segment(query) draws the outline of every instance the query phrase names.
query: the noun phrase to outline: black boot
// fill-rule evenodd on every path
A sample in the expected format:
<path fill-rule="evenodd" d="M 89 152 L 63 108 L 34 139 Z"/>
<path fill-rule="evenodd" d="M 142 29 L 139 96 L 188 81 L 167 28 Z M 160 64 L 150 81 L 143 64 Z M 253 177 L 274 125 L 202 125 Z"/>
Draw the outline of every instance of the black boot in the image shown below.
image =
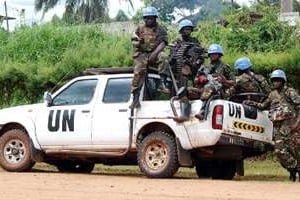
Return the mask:
<path fill-rule="evenodd" d="M 203 101 L 202 107 L 201 108 L 198 114 L 195 115 L 196 118 L 200 120 L 204 120 L 205 116 L 205 109 L 207 102 L 208 101 Z"/>
<path fill-rule="evenodd" d="M 289 173 L 290 173 L 289 180 L 293 182 L 297 181 L 296 180 L 296 176 L 297 172 L 296 169 L 292 168 L 294 169 L 288 169 Z"/>
<path fill-rule="evenodd" d="M 139 102 L 140 91 L 133 91 L 133 100 L 130 106 L 129 107 L 130 109 L 139 108 L 141 107 L 140 100 Z"/>
<path fill-rule="evenodd" d="M 188 101 L 186 102 L 180 102 L 180 108 L 181 116 L 177 117 L 174 118 L 174 122 L 175 121 L 178 123 L 182 123 L 189 120 L 189 118 L 191 110 L 191 106 L 189 102 Z"/>

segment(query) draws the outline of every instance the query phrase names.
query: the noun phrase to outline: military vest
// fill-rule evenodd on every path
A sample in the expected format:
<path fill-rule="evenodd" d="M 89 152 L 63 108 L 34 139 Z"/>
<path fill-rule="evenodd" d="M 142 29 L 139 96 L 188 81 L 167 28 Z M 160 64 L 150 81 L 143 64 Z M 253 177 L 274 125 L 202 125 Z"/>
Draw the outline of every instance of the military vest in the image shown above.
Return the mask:
<path fill-rule="evenodd" d="M 140 47 L 138 49 L 139 51 L 144 52 L 150 52 L 154 50 L 159 44 L 159 37 L 160 31 L 157 29 L 159 29 L 158 25 L 154 27 L 147 27 L 144 25 L 143 25 L 138 28 L 138 33 L 137 33 L 140 38 L 142 38 L 143 42 L 142 40 Z"/>

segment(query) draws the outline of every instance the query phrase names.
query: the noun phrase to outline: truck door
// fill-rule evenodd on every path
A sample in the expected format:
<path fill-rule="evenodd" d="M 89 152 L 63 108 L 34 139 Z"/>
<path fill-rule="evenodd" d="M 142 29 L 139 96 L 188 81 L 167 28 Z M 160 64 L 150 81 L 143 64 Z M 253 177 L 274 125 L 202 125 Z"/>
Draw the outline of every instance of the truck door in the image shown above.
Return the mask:
<path fill-rule="evenodd" d="M 91 127 L 92 115 L 93 99 L 98 79 L 85 79 L 83 80 L 78 80 L 70 84 L 55 96 L 54 95 L 52 105 L 48 106 L 45 105 L 44 111 L 39 113 L 36 120 L 37 137 L 39 142 L 42 146 L 49 146 L 86 145 L 91 145 Z"/>
<path fill-rule="evenodd" d="M 92 131 L 92 143 L 95 145 L 99 145 L 104 148 L 107 144 L 114 149 L 113 145 L 116 145 L 120 147 L 124 147 L 128 145 L 130 114 L 129 103 L 130 105 L 130 91 L 132 78 L 128 77 L 122 77 L 120 78 L 111 78 L 107 80 L 106 87 L 104 88 L 103 95 L 101 102 L 97 102 L 97 104 L 95 107 L 93 120 Z"/>

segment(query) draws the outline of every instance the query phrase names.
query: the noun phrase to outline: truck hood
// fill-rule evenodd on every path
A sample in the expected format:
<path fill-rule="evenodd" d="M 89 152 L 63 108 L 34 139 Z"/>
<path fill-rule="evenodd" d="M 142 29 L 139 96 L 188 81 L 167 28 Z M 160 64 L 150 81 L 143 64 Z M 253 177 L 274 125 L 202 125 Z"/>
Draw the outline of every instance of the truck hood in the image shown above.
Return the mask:
<path fill-rule="evenodd" d="M 6 108 L 0 110 L 0 118 L 9 116 L 10 115 L 16 115 L 14 116 L 23 115 L 34 116 L 40 109 L 42 106 L 46 106 L 45 105 L 44 103 L 40 103 L 38 104 L 34 104 L 18 106 L 14 107 Z"/>

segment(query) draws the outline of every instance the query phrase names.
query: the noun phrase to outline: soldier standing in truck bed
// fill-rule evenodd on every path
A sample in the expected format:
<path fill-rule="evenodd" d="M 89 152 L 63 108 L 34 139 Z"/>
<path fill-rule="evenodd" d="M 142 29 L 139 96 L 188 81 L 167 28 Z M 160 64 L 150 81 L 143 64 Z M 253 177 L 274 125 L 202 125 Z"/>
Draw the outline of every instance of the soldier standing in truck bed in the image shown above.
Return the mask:
<path fill-rule="evenodd" d="M 208 101 L 212 96 L 218 92 L 220 92 L 220 97 L 224 98 L 230 95 L 230 91 L 232 91 L 235 84 L 235 77 L 229 66 L 223 62 L 222 62 L 221 58 L 224 54 L 222 46 L 218 44 L 211 44 L 208 49 L 208 55 L 210 59 L 210 63 L 208 66 L 204 66 L 199 69 L 198 74 L 195 81 L 198 85 L 202 85 L 203 87 L 200 98 L 202 101 L 202 106 L 198 114 L 194 116 L 200 120 L 203 120 L 205 116 L 205 108 Z M 203 83 L 199 83 L 201 76 L 209 76 L 213 78 L 209 82 L 207 78 Z M 221 89 L 219 90 L 218 84 L 222 85 Z"/>

